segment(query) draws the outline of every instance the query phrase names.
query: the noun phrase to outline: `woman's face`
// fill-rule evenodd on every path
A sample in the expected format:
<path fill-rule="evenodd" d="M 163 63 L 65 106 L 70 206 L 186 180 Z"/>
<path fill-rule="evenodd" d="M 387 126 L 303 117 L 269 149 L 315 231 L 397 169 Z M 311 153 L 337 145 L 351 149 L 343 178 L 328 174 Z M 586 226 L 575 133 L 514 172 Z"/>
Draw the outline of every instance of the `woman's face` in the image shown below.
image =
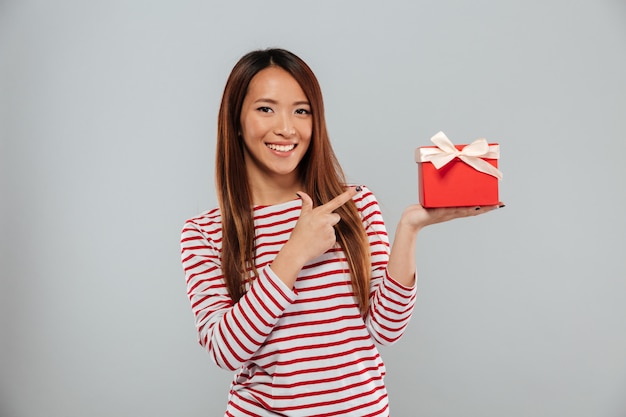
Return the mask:
<path fill-rule="evenodd" d="M 243 102 L 240 120 L 241 132 L 245 145 L 245 162 L 249 179 L 275 181 L 297 181 L 297 167 L 308 149 L 312 133 L 312 121 L 311 107 L 305 94 L 296 80 L 284 70 L 278 67 L 268 67 L 255 75 L 248 86 L 248 90 Z"/>

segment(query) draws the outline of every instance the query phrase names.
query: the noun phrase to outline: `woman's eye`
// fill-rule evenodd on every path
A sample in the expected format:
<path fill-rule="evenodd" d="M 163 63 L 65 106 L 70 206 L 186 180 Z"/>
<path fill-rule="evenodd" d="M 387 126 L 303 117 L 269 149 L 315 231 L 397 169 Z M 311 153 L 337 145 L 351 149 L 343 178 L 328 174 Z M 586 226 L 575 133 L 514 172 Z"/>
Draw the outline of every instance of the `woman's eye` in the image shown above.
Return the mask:
<path fill-rule="evenodd" d="M 301 115 L 306 115 L 310 114 L 310 110 L 306 109 L 297 109 L 295 113 Z"/>
<path fill-rule="evenodd" d="M 272 111 L 273 110 L 269 107 L 265 106 L 262 106 L 257 109 L 257 110 L 261 112 L 268 113 Z"/>

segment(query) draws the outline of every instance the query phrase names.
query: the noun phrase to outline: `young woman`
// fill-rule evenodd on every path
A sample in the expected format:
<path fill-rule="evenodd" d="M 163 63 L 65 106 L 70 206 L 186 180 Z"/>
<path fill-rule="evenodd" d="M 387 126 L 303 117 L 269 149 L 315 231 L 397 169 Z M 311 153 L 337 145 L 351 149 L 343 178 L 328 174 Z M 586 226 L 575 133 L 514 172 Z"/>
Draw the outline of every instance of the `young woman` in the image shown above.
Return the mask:
<path fill-rule="evenodd" d="M 216 174 L 219 206 L 187 221 L 182 232 L 182 261 L 200 342 L 218 366 L 235 371 L 225 416 L 389 416 L 388 398 L 384 383 L 385 368 L 375 344 L 392 344 L 400 338 L 410 318 L 416 298 L 414 253 L 417 234 L 426 225 L 487 212 L 497 207 L 479 207 L 427 210 L 416 204 L 403 211 L 391 249 L 381 212 L 374 194 L 365 187 L 347 185 L 328 138 L 320 86 L 309 66 L 295 55 L 279 48 L 250 52 L 235 65 L 226 84 L 218 119 Z"/>

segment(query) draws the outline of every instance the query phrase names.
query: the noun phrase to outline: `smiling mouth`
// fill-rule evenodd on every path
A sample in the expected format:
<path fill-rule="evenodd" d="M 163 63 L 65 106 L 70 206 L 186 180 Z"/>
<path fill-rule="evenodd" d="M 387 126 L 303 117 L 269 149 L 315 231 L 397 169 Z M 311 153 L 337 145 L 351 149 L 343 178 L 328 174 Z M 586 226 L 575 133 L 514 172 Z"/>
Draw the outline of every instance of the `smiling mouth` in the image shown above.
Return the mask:
<path fill-rule="evenodd" d="M 267 144 L 266 145 L 267 147 L 272 150 L 280 152 L 289 152 L 296 148 L 296 144 L 285 145 Z"/>

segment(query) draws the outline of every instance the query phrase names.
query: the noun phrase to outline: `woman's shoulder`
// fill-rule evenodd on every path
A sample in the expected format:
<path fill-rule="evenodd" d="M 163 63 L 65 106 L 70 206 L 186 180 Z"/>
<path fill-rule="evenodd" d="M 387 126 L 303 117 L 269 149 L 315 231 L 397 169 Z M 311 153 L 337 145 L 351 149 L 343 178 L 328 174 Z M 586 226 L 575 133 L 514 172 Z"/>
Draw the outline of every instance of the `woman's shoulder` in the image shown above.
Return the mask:
<path fill-rule="evenodd" d="M 202 212 L 186 220 L 185 223 L 184 229 L 194 228 L 206 233 L 210 235 L 217 232 L 221 232 L 221 212 L 219 206 Z"/>
<path fill-rule="evenodd" d="M 356 194 L 353 198 L 353 200 L 359 210 L 363 210 L 362 209 L 372 205 L 378 205 L 377 199 L 374 193 L 371 189 L 364 185 L 360 185 L 361 191 Z"/>

